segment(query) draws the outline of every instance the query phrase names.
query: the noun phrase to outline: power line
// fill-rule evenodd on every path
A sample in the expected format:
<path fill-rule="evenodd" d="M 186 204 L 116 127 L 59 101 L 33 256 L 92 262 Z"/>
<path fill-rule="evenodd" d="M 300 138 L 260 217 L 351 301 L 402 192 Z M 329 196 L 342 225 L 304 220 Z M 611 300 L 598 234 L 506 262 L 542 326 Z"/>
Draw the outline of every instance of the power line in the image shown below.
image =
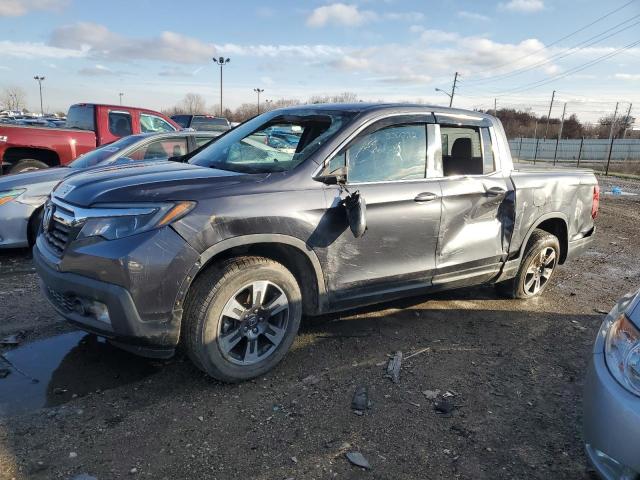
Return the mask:
<path fill-rule="evenodd" d="M 513 93 L 527 91 L 551 83 L 556 80 L 566 77 L 570 75 L 584 70 L 605 60 L 606 60 L 640 44 L 640 40 L 638 40 L 617 49 L 607 54 L 600 56 L 595 59 L 570 69 L 563 73 L 553 76 L 548 79 L 529 83 L 513 89 L 507 90 L 496 96 L 502 96 L 502 93 Z M 492 94 L 496 95 L 494 91 Z"/>
<path fill-rule="evenodd" d="M 597 23 L 625 8 L 637 0 L 631 0 L 621 6 L 605 14 L 586 25 L 550 43 L 538 50 L 511 61 L 505 62 L 496 66 L 476 72 L 474 74 L 484 73 L 490 71 L 496 70 L 505 66 L 513 64 L 530 57 L 530 56 L 543 51 L 554 45 L 555 45 L 587 29 Z"/>
<path fill-rule="evenodd" d="M 640 13 L 602 32 L 572 46 L 566 51 L 557 53 L 546 59 L 525 67 L 522 67 L 502 74 L 498 74 L 467 82 L 472 85 L 486 83 L 491 81 L 500 80 L 513 77 L 529 71 L 534 70 L 542 66 L 567 57 L 605 40 L 621 33 L 635 26 L 640 24 L 640 21 L 634 23 L 601 38 L 597 38 L 635 19 L 640 18 Z"/>

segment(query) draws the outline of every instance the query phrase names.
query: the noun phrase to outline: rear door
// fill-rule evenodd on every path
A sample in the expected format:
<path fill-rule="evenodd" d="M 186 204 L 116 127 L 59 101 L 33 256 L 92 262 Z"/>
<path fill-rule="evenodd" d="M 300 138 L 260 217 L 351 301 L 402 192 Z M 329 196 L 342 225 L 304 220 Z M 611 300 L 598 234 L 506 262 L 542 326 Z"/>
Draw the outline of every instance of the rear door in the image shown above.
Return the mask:
<path fill-rule="evenodd" d="M 367 231 L 361 238 L 355 238 L 347 226 L 336 221 L 328 221 L 327 225 L 342 225 L 341 229 L 327 233 L 327 265 L 326 274 L 333 301 L 338 304 L 359 303 L 404 295 L 409 291 L 428 288 L 435 268 L 435 253 L 440 220 L 440 180 L 427 178 L 428 139 L 434 140 L 433 115 L 388 117 L 371 125 L 359 134 L 331 159 L 326 169 L 327 173 L 347 164 L 347 189 L 351 192 L 359 191 L 366 204 Z M 337 186 L 327 189 L 327 200 L 331 205 L 327 218 L 345 218 L 339 202 L 345 195 Z"/>
<path fill-rule="evenodd" d="M 506 257 L 508 246 L 507 240 L 513 227 L 514 191 L 509 176 L 501 171 L 496 145 L 497 137 L 490 122 L 482 118 L 462 117 L 451 115 L 437 115 L 442 147 L 442 169 L 439 173 L 442 197 L 442 215 L 436 255 L 436 274 L 432 281 L 434 285 L 448 284 L 458 286 L 481 283 L 490 279 L 497 273 Z"/>

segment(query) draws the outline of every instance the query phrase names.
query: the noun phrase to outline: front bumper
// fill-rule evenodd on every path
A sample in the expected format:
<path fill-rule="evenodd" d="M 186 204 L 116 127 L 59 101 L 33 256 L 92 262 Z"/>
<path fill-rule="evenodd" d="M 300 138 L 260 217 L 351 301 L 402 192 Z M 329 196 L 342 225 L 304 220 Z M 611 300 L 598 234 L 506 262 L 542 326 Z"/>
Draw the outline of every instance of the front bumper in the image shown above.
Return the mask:
<path fill-rule="evenodd" d="M 14 200 L 0 207 L 0 248 L 19 248 L 28 247 L 28 229 L 29 219 L 37 207 Z"/>
<path fill-rule="evenodd" d="M 640 398 L 632 394 L 622 387 L 609 372 L 603 353 L 594 353 L 587 375 L 584 393 L 584 437 L 587 455 L 590 461 L 601 477 L 607 480 L 630 480 L 640 479 L 640 456 L 637 449 L 640 444 Z"/>
<path fill-rule="evenodd" d="M 197 253 L 169 227 L 118 240 L 91 243 L 71 242 L 61 259 L 52 253 L 42 235 L 38 237 L 33 253 L 34 264 L 42 282 L 43 291 L 56 310 L 69 321 L 85 330 L 108 338 L 117 345 L 140 355 L 165 358 L 171 356 L 179 339 L 186 280 L 197 259 Z M 103 305 L 108 313 L 106 321 L 84 305 L 94 305 L 96 301 Z"/>

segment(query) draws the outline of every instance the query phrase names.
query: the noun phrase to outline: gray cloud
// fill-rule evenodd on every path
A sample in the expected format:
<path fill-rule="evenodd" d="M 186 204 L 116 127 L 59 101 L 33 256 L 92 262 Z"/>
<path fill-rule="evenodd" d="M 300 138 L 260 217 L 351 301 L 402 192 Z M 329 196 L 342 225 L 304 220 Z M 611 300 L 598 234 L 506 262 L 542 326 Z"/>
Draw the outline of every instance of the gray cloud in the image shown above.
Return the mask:
<path fill-rule="evenodd" d="M 69 0 L 2 0 L 0 3 L 0 17 L 9 17 L 22 16 L 34 10 L 60 10 L 69 5 Z"/>

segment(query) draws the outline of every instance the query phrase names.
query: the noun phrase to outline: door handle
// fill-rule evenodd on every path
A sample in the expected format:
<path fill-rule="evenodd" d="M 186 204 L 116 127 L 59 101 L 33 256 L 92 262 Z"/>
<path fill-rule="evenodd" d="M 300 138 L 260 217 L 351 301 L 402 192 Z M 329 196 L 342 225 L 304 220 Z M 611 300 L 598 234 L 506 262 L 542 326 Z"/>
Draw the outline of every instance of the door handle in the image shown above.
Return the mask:
<path fill-rule="evenodd" d="M 500 187 L 492 187 L 488 189 L 487 188 L 485 192 L 487 196 L 497 196 L 504 195 L 507 191 Z"/>
<path fill-rule="evenodd" d="M 419 194 L 414 198 L 414 201 L 419 203 L 428 202 L 434 200 L 438 198 L 438 195 L 435 194 L 430 192 L 423 192 Z"/>

